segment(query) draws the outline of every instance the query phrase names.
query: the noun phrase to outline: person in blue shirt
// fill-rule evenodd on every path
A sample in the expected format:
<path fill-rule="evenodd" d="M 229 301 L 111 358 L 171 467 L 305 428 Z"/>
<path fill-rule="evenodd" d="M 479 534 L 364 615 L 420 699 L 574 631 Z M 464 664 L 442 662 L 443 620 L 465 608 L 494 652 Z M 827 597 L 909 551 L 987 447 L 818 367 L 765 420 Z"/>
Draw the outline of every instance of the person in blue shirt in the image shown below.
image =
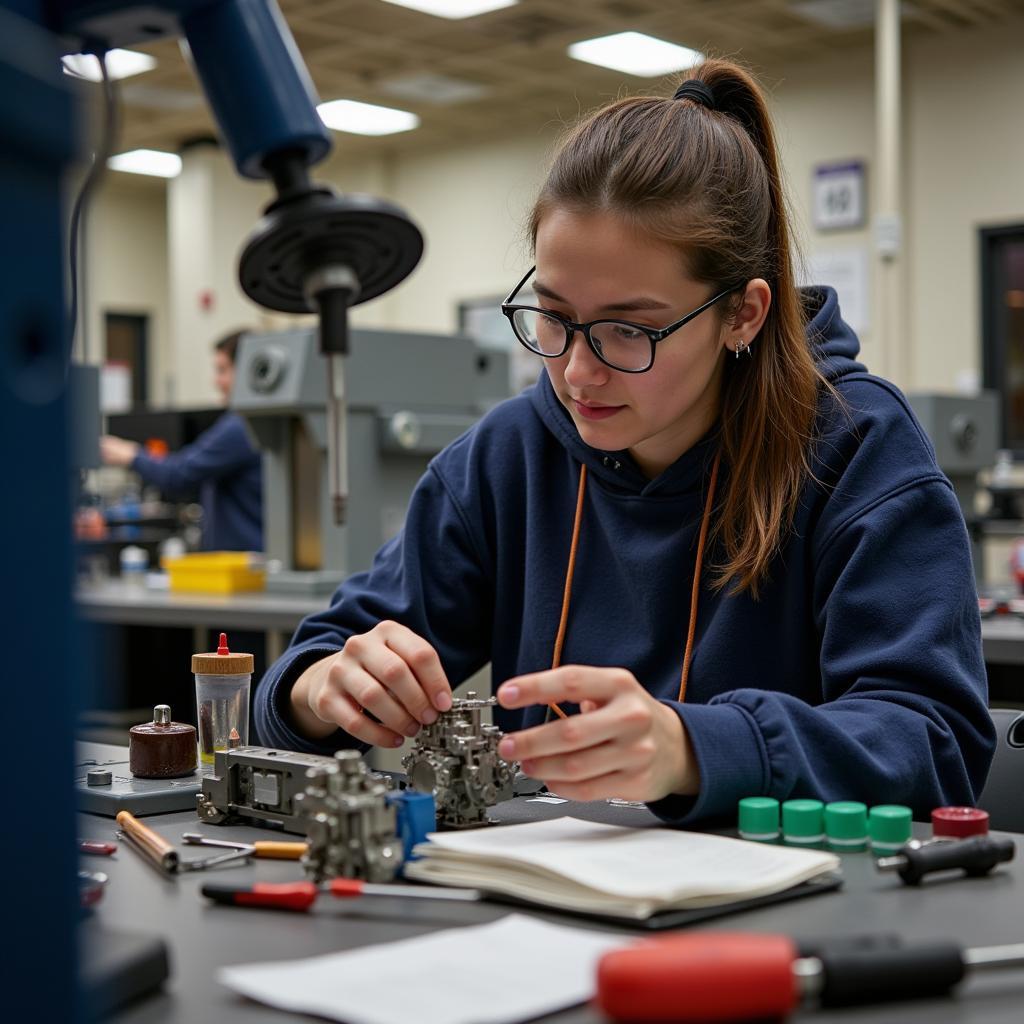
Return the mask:
<path fill-rule="evenodd" d="M 109 436 L 101 437 L 101 455 L 105 464 L 128 467 L 138 474 L 145 483 L 155 486 L 169 499 L 185 498 L 197 492 L 203 510 L 202 547 L 206 550 L 261 551 L 263 546 L 262 462 L 260 453 L 253 445 L 243 419 L 236 413 L 227 411 L 192 443 L 162 458 L 150 456 L 135 442 Z M 239 341 L 245 332 L 236 332 L 220 338 L 214 345 L 214 384 L 225 403 L 229 400 L 234 380 L 235 358 Z"/>
<path fill-rule="evenodd" d="M 411 498 L 404 531 L 380 550 L 370 570 L 344 580 L 326 610 L 308 617 L 257 688 L 255 729 L 265 745 L 327 753 L 344 747 L 397 746 L 451 706 L 451 688 L 489 662 L 497 691 L 502 754 L 562 796 L 582 800 L 617 797 L 645 801 L 666 821 L 681 823 L 733 813 L 740 798 L 754 795 L 908 804 L 920 817 L 939 804 L 973 804 L 983 785 L 994 747 L 968 538 L 956 498 L 906 400 L 895 386 L 868 373 L 831 287 L 797 288 L 778 155 L 764 96 L 750 75 L 730 61 L 708 60 L 672 96 L 622 98 L 584 120 L 563 141 L 535 205 L 530 225 L 537 264 L 502 305 L 519 341 L 544 360 L 537 385 L 501 405 L 434 459 Z"/>

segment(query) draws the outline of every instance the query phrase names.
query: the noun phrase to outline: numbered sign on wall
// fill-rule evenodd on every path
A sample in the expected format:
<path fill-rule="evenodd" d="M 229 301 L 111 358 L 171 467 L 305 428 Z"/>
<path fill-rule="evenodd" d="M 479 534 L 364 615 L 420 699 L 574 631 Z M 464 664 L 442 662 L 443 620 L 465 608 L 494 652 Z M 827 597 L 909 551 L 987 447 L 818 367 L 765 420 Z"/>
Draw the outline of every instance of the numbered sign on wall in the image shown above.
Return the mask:
<path fill-rule="evenodd" d="M 814 226 L 820 230 L 849 229 L 864 226 L 866 220 L 865 165 L 859 161 L 850 161 L 839 164 L 820 165 L 814 169 L 813 202 Z"/>

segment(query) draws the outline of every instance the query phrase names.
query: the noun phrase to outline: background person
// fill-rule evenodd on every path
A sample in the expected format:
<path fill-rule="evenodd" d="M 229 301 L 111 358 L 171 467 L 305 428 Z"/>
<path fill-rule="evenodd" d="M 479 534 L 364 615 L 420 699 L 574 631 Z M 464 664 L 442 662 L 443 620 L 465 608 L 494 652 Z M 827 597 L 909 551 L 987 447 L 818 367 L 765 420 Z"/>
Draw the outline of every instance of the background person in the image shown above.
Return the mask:
<path fill-rule="evenodd" d="M 263 545 L 262 470 L 261 454 L 253 445 L 242 416 L 226 410 L 215 423 L 190 444 L 161 458 L 150 456 L 135 442 L 107 435 L 100 439 L 101 457 L 106 464 L 131 468 L 146 483 L 156 487 L 169 499 L 185 498 L 197 492 L 203 510 L 202 547 L 206 550 L 262 551 Z M 228 402 L 234 382 L 235 360 L 239 340 L 246 332 L 238 331 L 221 338 L 213 346 L 214 384 L 224 403 Z"/>

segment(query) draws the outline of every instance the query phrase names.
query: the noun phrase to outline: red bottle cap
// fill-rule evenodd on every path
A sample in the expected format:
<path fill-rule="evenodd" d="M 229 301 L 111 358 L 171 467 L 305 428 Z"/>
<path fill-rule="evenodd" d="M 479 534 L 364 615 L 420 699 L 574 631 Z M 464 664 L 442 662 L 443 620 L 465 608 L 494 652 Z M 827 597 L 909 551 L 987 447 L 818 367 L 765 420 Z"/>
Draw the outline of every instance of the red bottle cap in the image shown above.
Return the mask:
<path fill-rule="evenodd" d="M 978 808 L 958 806 L 936 808 L 931 813 L 933 835 L 937 837 L 947 837 L 960 838 L 989 834 L 989 813 Z"/>
<path fill-rule="evenodd" d="M 221 632 L 219 636 L 219 645 L 216 653 L 219 655 L 228 655 L 230 652 L 228 646 L 226 633 Z"/>

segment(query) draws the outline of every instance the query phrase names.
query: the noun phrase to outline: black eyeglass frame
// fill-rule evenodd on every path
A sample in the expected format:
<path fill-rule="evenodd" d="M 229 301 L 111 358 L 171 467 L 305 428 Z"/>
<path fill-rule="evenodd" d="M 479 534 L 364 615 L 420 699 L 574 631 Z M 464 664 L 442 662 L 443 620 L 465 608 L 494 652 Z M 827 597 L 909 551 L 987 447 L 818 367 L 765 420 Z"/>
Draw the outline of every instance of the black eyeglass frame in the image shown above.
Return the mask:
<path fill-rule="evenodd" d="M 557 313 L 540 307 L 512 304 L 512 301 L 536 270 L 535 266 L 529 270 L 501 304 L 501 311 L 508 319 L 517 340 L 530 352 L 543 358 L 559 358 L 567 352 L 577 331 L 582 332 L 589 348 L 604 365 L 623 373 L 641 373 L 649 371 L 654 365 L 656 344 L 684 326 L 727 296 L 746 286 L 747 282 L 730 287 L 718 293 L 699 307 L 675 322 L 661 329 L 652 328 L 625 320 L 604 318 L 584 323 L 577 323 Z M 645 367 L 638 369 L 626 369 L 609 362 L 601 354 L 590 333 L 594 326 L 606 323 L 624 326 L 645 334 L 650 341 L 650 359 Z M 548 317 L 561 323 L 566 329 L 565 345 L 560 352 L 551 354 L 539 352 L 523 339 L 516 328 L 514 316 L 520 310 L 531 311 Z"/>

